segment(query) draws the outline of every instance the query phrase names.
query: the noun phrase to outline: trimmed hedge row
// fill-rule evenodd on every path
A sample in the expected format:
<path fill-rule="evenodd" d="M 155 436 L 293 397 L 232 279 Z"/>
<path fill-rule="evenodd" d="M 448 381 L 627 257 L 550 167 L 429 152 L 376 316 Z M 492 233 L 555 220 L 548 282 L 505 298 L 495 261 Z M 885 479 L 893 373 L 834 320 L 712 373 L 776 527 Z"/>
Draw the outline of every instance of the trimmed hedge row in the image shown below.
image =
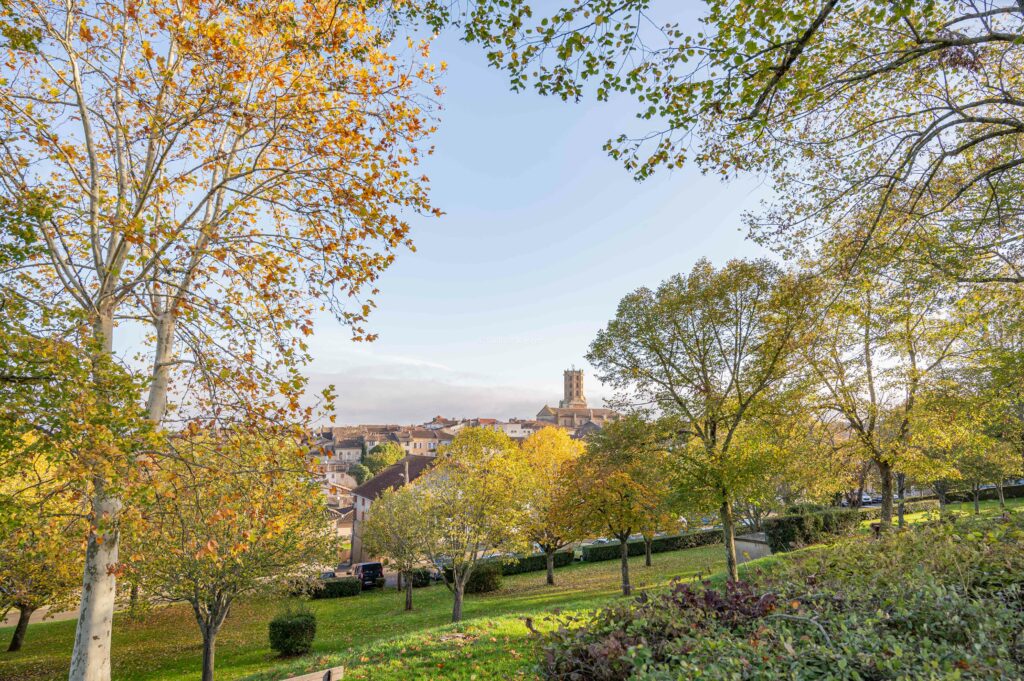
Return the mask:
<path fill-rule="evenodd" d="M 710 529 L 656 538 L 652 541 L 651 548 L 652 553 L 657 553 L 692 548 L 720 543 L 723 539 L 722 530 Z M 621 555 L 620 543 L 616 541 L 608 544 L 583 546 L 582 551 L 582 561 L 591 562 L 618 559 Z M 645 545 L 642 540 L 634 540 L 627 543 L 628 556 L 645 555 Z"/>
<path fill-rule="evenodd" d="M 949 502 L 973 502 L 973 494 L 970 490 L 953 492 L 946 495 Z M 1020 498 L 1024 497 L 1024 485 L 1013 485 L 1003 487 L 1004 498 L 1008 499 L 1013 498 Z M 997 488 L 981 489 L 979 495 L 979 500 L 994 500 L 998 499 L 998 492 Z"/>
<path fill-rule="evenodd" d="M 502 586 L 502 567 L 499 561 L 491 559 L 486 559 L 478 562 L 467 580 L 465 587 L 466 594 L 491 592 Z M 450 585 L 453 581 L 453 570 L 447 566 L 444 570 L 445 579 Z"/>
<path fill-rule="evenodd" d="M 926 511 L 937 511 L 941 508 L 938 500 L 934 498 L 918 499 L 904 502 L 904 514 Z M 872 520 L 881 518 L 881 506 L 874 506 L 867 508 L 859 508 L 862 519 L 870 519 Z M 893 516 L 896 517 L 898 501 L 893 500 Z"/>
<path fill-rule="evenodd" d="M 323 599 L 356 596 L 361 592 L 361 585 L 359 579 L 352 577 L 344 577 L 335 579 L 325 580 L 310 592 L 309 596 L 313 599 Z"/>
<path fill-rule="evenodd" d="M 519 557 L 514 560 L 502 563 L 502 574 L 506 576 L 530 572 L 541 571 L 545 571 L 547 567 L 546 554 L 542 553 L 537 553 Z M 554 555 L 554 568 L 563 567 L 572 563 L 574 558 L 573 551 L 563 551 L 559 550 Z"/>
<path fill-rule="evenodd" d="M 864 518 L 864 514 L 855 509 L 841 508 L 837 507 L 822 511 L 802 513 L 771 517 L 762 521 L 762 527 L 767 536 L 769 546 L 774 554 L 791 550 L 796 546 L 818 543 L 830 536 L 840 536 L 853 533 Z"/>

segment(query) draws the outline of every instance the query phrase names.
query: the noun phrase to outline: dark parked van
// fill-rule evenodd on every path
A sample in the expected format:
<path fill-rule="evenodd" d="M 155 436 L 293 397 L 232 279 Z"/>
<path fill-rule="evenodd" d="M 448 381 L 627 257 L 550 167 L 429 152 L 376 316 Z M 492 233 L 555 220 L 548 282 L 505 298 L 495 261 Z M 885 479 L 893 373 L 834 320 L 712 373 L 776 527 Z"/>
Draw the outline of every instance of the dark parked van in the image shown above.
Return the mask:
<path fill-rule="evenodd" d="M 384 578 L 383 567 L 380 562 L 366 562 L 362 563 L 358 563 L 352 566 L 352 575 L 358 579 L 363 589 L 373 588 L 379 585 L 377 581 Z"/>

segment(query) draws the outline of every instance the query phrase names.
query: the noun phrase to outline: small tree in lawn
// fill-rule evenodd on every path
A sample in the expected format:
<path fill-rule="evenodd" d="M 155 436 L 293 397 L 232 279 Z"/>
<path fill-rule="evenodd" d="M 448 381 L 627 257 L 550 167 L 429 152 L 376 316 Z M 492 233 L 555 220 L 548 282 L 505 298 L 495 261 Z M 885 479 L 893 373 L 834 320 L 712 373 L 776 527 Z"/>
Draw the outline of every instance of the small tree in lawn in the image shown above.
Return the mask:
<path fill-rule="evenodd" d="M 386 491 L 374 502 L 372 510 L 363 524 L 363 541 L 370 554 L 386 558 L 390 564 L 404 578 L 405 596 L 405 611 L 413 610 L 413 571 L 428 562 L 429 535 L 431 524 L 424 498 L 423 491 L 414 485 L 406 485 L 397 489 Z"/>
<path fill-rule="evenodd" d="M 621 548 L 621 571 L 623 596 L 631 593 L 628 558 L 628 539 L 635 532 L 651 532 L 659 521 L 665 518 L 666 508 L 673 491 L 673 468 L 669 453 L 664 449 L 665 431 L 656 424 L 651 424 L 634 415 L 607 425 L 592 437 L 585 453 L 574 466 L 575 493 L 579 500 L 579 514 L 581 526 L 594 533 L 608 534 L 619 540 Z"/>
<path fill-rule="evenodd" d="M 448 568 L 445 572 L 445 584 L 453 592 L 452 622 L 461 621 L 465 587 L 485 552 L 517 552 L 527 549 L 526 535 L 519 529 L 522 525 L 524 467 L 521 454 L 513 441 L 505 433 L 479 428 L 467 428 L 460 431 L 449 445 L 441 450 L 436 466 L 416 483 L 424 494 L 424 506 L 431 521 L 428 552 L 433 563 Z"/>
<path fill-rule="evenodd" d="M 382 470 L 398 462 L 405 456 L 405 452 L 399 444 L 394 442 L 384 442 L 373 447 L 367 454 L 362 462 L 368 471 L 370 477 L 377 475 Z"/>
<path fill-rule="evenodd" d="M 157 496 L 136 542 L 140 554 L 130 567 L 144 576 L 148 588 L 163 601 L 190 603 L 203 638 L 203 681 L 213 681 L 216 638 L 234 603 L 242 596 L 291 586 L 311 575 L 337 555 L 337 538 L 328 523 L 325 502 L 297 440 L 237 431 L 228 436 L 204 433 L 194 428 L 173 442 L 173 452 L 154 461 L 151 477 Z"/>
<path fill-rule="evenodd" d="M 78 596 L 83 560 L 79 549 L 89 530 L 81 504 L 75 501 L 66 486 L 53 478 L 53 470 L 44 457 L 28 455 L 32 462 L 30 474 L 10 476 L 0 480 L 0 619 L 11 609 L 18 610 L 18 620 L 7 651 L 14 652 L 21 649 L 32 613 L 47 605 L 52 613 L 73 607 Z"/>
<path fill-rule="evenodd" d="M 582 442 L 575 440 L 564 430 L 552 427 L 547 427 L 530 435 L 522 444 L 522 449 L 526 471 L 526 482 L 524 490 L 524 531 L 528 539 L 537 544 L 546 555 L 547 571 L 547 584 L 554 585 L 554 556 L 558 550 L 579 539 L 581 535 L 577 510 L 578 503 L 570 477 L 573 473 L 572 465 L 582 454 L 585 448 Z"/>

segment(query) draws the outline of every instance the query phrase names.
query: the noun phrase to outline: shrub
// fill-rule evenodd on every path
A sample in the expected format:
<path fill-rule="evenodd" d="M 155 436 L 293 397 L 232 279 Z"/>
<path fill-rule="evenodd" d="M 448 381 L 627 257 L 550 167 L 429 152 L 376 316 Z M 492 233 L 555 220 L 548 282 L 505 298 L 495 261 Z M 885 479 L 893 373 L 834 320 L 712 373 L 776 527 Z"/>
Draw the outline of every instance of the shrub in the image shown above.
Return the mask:
<path fill-rule="evenodd" d="M 656 553 L 692 548 L 714 544 L 722 541 L 722 530 L 701 530 L 683 534 L 658 537 L 652 541 L 651 552 Z M 589 562 L 620 559 L 620 545 L 617 541 L 606 544 L 583 546 L 582 551 L 582 561 Z M 643 540 L 633 540 L 628 542 L 627 547 L 628 555 L 633 556 L 645 555 L 645 548 Z"/>
<path fill-rule="evenodd" d="M 603 680 L 700 678 L 706 681 L 749 679 L 895 680 L 900 679 L 1024 679 L 1024 660 L 1018 634 L 1024 624 L 1024 513 L 1008 519 L 977 519 L 923 524 L 876 540 L 860 537 L 838 543 L 827 551 L 807 551 L 786 555 L 745 573 L 751 582 L 731 582 L 718 587 L 677 583 L 666 593 L 647 595 L 591 613 L 572 613 L 548 617 L 543 634 L 528 624 L 545 643 L 541 669 L 544 678 Z"/>
<path fill-rule="evenodd" d="M 431 582 L 431 571 L 427 569 L 418 569 L 412 571 L 410 574 L 412 582 L 412 586 L 415 588 L 430 586 Z"/>
<path fill-rule="evenodd" d="M 386 578 L 382 577 L 379 577 L 374 580 L 374 587 L 379 589 L 383 589 L 386 585 Z"/>
<path fill-rule="evenodd" d="M 332 579 L 324 581 L 310 592 L 310 597 L 314 599 L 322 599 L 355 596 L 359 594 L 361 590 L 361 586 L 359 580 L 353 577 L 346 577 L 344 578 Z"/>
<path fill-rule="evenodd" d="M 506 576 L 511 575 L 537 571 L 545 571 L 547 567 L 546 558 L 546 554 L 542 553 L 537 553 L 529 555 L 518 557 L 516 559 L 502 563 L 502 574 Z M 573 551 L 557 551 L 554 555 L 554 568 L 563 567 L 572 563 L 574 556 Z"/>
<path fill-rule="evenodd" d="M 492 559 L 485 559 L 477 562 L 465 586 L 465 593 L 483 593 L 498 590 L 502 585 L 502 566 L 500 561 Z M 450 584 L 453 578 L 452 568 L 445 568 L 445 577 Z"/>
<path fill-rule="evenodd" d="M 316 618 L 312 612 L 301 610 L 282 613 L 269 622 L 269 639 L 271 648 L 280 655 L 285 656 L 301 655 L 310 652 L 316 632 Z"/>
<path fill-rule="evenodd" d="M 768 518 L 762 524 L 773 553 L 788 551 L 796 547 L 818 543 L 832 537 L 853 534 L 863 517 L 856 509 L 830 508 L 823 511 L 793 514 Z"/>

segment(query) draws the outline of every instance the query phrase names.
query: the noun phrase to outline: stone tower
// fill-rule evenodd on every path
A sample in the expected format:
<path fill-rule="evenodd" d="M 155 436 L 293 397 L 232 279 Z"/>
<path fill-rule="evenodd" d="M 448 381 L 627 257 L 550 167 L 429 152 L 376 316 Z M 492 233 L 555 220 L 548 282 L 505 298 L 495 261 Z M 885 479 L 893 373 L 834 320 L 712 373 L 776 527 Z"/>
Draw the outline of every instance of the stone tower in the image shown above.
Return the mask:
<path fill-rule="evenodd" d="M 587 404 L 584 392 L 583 376 L 585 372 L 574 368 L 564 371 L 564 397 L 559 406 L 562 408 L 570 408 L 577 407 L 586 408 Z"/>

